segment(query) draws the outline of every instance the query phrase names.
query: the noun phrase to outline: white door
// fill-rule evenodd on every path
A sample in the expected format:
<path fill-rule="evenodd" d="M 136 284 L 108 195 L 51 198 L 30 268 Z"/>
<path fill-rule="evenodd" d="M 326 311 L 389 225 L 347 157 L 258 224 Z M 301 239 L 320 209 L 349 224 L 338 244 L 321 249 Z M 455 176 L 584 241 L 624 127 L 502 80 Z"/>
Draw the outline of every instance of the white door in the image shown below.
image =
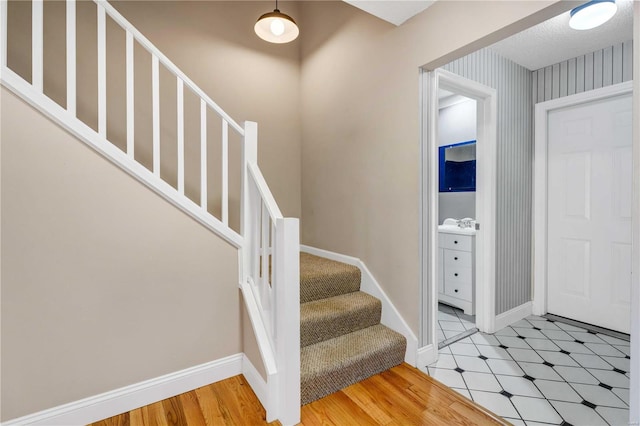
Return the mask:
<path fill-rule="evenodd" d="M 632 197 L 632 95 L 624 95 L 549 112 L 548 120 L 548 282 L 548 312 L 554 314 L 626 333 L 630 331 L 631 235 Z"/>

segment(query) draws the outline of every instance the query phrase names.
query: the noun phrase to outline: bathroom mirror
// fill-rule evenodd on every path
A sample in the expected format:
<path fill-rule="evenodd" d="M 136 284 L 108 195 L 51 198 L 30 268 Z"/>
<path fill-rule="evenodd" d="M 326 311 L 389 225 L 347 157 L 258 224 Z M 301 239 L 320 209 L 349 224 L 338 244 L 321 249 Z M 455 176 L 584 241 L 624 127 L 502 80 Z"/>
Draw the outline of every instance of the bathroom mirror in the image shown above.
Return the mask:
<path fill-rule="evenodd" d="M 439 192 L 475 192 L 476 188 L 476 141 L 474 140 L 439 147 Z"/>

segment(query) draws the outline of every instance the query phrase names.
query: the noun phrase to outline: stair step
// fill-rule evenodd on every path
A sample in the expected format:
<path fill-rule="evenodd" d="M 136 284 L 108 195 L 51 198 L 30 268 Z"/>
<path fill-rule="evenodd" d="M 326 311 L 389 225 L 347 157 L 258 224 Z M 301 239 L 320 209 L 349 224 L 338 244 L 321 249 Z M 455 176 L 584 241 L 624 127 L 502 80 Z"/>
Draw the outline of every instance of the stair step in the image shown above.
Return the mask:
<path fill-rule="evenodd" d="M 316 256 L 306 253 L 300 253 L 300 301 L 303 303 L 358 291 L 360 289 L 361 277 L 361 273 L 358 267 Z"/>
<path fill-rule="evenodd" d="M 301 322 L 300 333 L 302 347 L 303 347 L 369 327 L 378 324 L 381 318 L 381 304 L 380 300 L 368 294 L 359 291 L 301 304 L 300 318 Z"/>
<path fill-rule="evenodd" d="M 301 401 L 303 405 L 309 403 L 395 366 L 403 362 L 406 348 L 406 340 L 404 336 L 382 325 L 378 324 L 361 330 L 301 348 Z"/>

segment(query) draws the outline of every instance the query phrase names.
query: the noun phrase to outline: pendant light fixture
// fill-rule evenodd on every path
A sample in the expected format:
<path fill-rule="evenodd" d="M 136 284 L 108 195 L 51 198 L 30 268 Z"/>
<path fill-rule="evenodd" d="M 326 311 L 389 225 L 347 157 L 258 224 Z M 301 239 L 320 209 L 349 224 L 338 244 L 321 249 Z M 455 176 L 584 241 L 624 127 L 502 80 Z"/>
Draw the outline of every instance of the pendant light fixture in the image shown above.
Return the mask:
<path fill-rule="evenodd" d="M 276 1 L 276 7 L 274 11 L 263 14 L 255 24 L 254 29 L 257 35 L 264 40 L 268 42 L 281 44 L 290 42 L 296 39 L 299 34 L 299 30 L 294 20 L 289 16 L 280 12 L 277 0 Z"/>
<path fill-rule="evenodd" d="M 570 27 L 577 30 L 588 30 L 602 25 L 614 16 L 617 10 L 617 6 L 614 0 L 592 0 L 570 11 L 571 17 L 569 23 Z"/>

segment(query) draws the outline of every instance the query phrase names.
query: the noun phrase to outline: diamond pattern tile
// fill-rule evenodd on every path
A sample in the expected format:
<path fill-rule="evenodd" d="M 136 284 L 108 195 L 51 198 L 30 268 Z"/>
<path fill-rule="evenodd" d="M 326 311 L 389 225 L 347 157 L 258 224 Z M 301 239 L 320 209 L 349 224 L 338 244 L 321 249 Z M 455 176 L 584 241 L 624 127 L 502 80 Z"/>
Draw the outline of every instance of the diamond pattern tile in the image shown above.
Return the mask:
<path fill-rule="evenodd" d="M 440 360 L 423 370 L 459 393 L 505 418 L 514 425 L 532 426 L 550 424 L 569 426 L 588 425 L 613 425 L 626 424 L 629 412 L 629 392 L 630 346 L 627 340 L 588 330 L 574 325 L 535 316 L 531 316 L 499 331 L 492 335 L 477 333 L 440 350 Z M 455 309 L 447 307 L 439 312 L 439 322 L 454 321 L 453 316 L 470 324 L 469 319 L 457 314 Z M 454 330 L 440 330 L 445 334 Z"/>

